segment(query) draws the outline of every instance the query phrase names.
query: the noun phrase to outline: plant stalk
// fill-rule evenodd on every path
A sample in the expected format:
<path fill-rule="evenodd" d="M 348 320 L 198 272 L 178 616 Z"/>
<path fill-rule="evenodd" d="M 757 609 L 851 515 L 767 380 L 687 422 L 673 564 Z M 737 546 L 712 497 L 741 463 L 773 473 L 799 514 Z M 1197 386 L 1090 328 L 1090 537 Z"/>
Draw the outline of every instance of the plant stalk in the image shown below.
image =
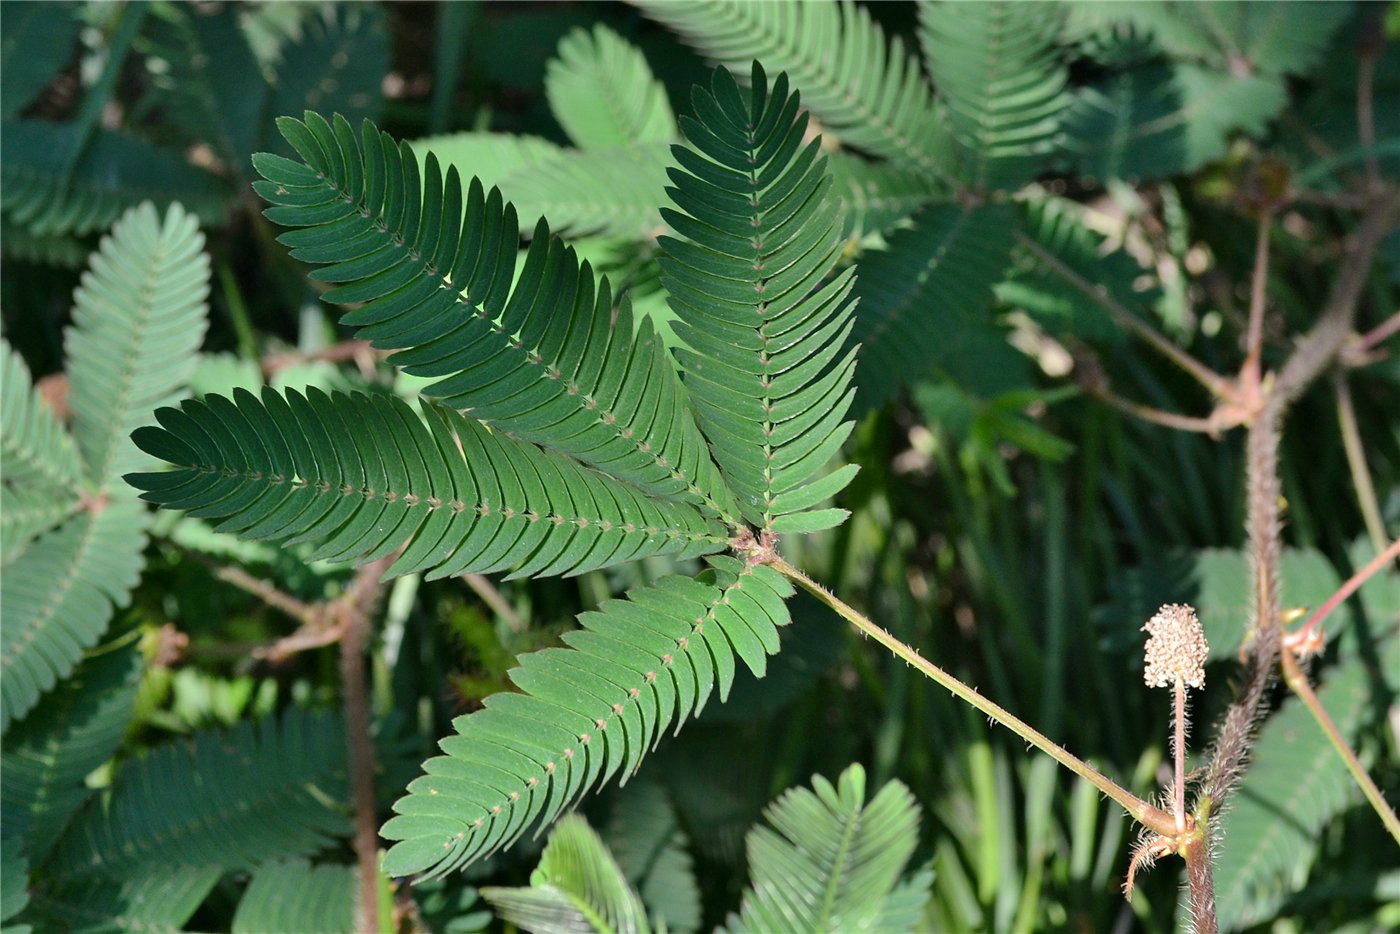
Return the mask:
<path fill-rule="evenodd" d="M 1374 485 L 1367 463 L 1348 381 L 1344 372 L 1339 369 L 1334 371 L 1333 378 L 1341 436 L 1359 506 L 1370 538 L 1374 547 L 1379 551 L 1385 547 L 1387 536 Z"/>
<path fill-rule="evenodd" d="M 1186 733 L 1186 688 L 1182 677 L 1178 675 L 1175 681 L 1174 768 L 1174 815 L 1177 833 L 1182 833 L 1186 830 L 1184 793 L 1185 773 L 1184 769 Z"/>
<path fill-rule="evenodd" d="M 1298 642 L 1311 633 L 1312 629 L 1330 614 L 1338 606 L 1347 599 L 1372 576 L 1393 561 L 1400 560 L 1400 539 L 1396 539 L 1366 565 L 1357 571 L 1315 611 L 1310 615 L 1303 625 L 1289 636 L 1293 641 Z"/>
<path fill-rule="evenodd" d="M 774 554 L 765 562 L 820 600 L 866 635 L 874 639 L 896 656 L 993 720 L 1003 725 L 1071 771 L 1087 780 L 1122 807 L 1131 817 L 1157 833 L 1167 836 L 1176 835 L 1176 821 L 1171 815 L 1137 797 L 1008 711 L 943 669 L 935 665 L 782 558 Z"/>
<path fill-rule="evenodd" d="M 1385 800 L 1381 792 L 1364 768 L 1312 688 L 1293 651 L 1285 647 L 1281 654 L 1281 662 L 1286 683 L 1305 705 L 1350 771 L 1354 779 L 1392 837 L 1400 844 L 1400 819 Z"/>

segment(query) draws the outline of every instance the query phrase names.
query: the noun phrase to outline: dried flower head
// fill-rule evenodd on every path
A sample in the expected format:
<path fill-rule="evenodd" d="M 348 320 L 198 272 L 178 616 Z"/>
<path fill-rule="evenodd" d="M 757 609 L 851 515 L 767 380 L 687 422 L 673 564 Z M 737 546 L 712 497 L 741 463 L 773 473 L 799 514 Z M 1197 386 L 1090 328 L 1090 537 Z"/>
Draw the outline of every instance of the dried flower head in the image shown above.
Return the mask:
<path fill-rule="evenodd" d="M 1204 686 L 1204 664 L 1208 655 L 1208 647 L 1201 625 L 1193 608 L 1187 605 L 1163 605 L 1142 629 L 1150 634 L 1146 644 L 1144 675 L 1147 686 L 1163 687 L 1173 685 L 1179 676 L 1186 685 L 1197 688 Z"/>

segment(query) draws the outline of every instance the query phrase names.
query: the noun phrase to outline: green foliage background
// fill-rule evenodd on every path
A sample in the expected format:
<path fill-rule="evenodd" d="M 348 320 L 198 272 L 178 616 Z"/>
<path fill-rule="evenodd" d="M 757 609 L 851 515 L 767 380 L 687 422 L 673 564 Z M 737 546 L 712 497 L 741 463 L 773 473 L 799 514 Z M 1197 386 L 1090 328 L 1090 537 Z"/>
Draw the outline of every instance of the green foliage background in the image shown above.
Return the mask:
<path fill-rule="evenodd" d="M 1205 362 L 1226 370 L 1239 362 L 1259 188 L 1281 177 L 1302 193 L 1273 231 L 1267 365 L 1317 316 L 1354 211 L 1340 207 L 1370 153 L 1392 183 L 1400 174 L 1400 42 L 1394 6 L 1337 4 L 639 2 L 624 4 L 0 4 L 0 253 L 3 588 L 0 921 L 6 930 L 350 931 L 354 924 L 353 824 L 334 648 L 272 658 L 259 651 L 297 623 L 228 581 L 232 567 L 308 604 L 335 598 L 352 578 L 352 548 L 242 541 L 211 528 L 217 517 L 148 510 L 120 477 L 158 463 L 128 439 L 159 407 L 189 396 L 309 398 L 306 410 L 349 425 L 393 418 L 429 384 L 359 344 L 279 233 L 252 184 L 295 153 L 274 121 L 308 111 L 372 119 L 413 159 L 497 186 L 519 215 L 521 258 L 547 255 L 539 218 L 614 288 L 592 308 L 601 328 L 625 295 L 645 347 L 700 346 L 704 322 L 666 303 L 683 292 L 688 181 L 668 173 L 713 64 L 747 82 L 754 59 L 801 93 L 830 171 L 832 265 L 855 269 L 853 330 L 832 347 L 860 346 L 846 462 L 862 468 L 831 509 L 788 513 L 784 555 L 879 622 L 1144 797 L 1161 785 L 1167 702 L 1141 685 L 1139 626 L 1161 602 L 1197 604 L 1213 646 L 1207 693 L 1195 699 L 1195 749 L 1228 699 L 1250 600 L 1242 541 L 1241 435 L 1185 436 L 1129 418 L 1075 388 L 1089 353 L 1119 393 L 1176 411 L 1203 412 L 1205 395 L 1045 265 L 1046 253 L 1135 309 Z M 1164 863 L 1126 904 L 1119 893 L 1132 834 L 1118 810 L 797 595 L 782 610 L 793 619 L 735 669 L 728 695 L 651 753 L 636 779 L 585 798 L 578 816 L 445 877 L 398 889 L 405 911 L 389 916 L 390 879 L 381 879 L 382 930 L 572 929 L 1106 930 L 1123 923 L 1158 932 L 1178 925 L 1176 866 Z M 421 554 L 388 586 L 369 651 L 379 824 L 461 716 L 507 688 L 518 654 L 586 639 L 622 593 L 694 574 L 723 542 L 698 518 L 686 542 L 621 566 L 577 555 L 540 581 L 437 578 Z M 1223 925 L 1237 930 L 1375 930 L 1399 923 L 1400 857 L 1301 706 L 1288 698 L 1262 728 L 1249 775 L 1223 823 L 1216 875 Z M 1373 553 L 1339 436 L 1334 391 L 1320 384 L 1293 411 L 1284 438 L 1284 606 L 1316 606 Z M 1392 717 L 1400 684 L 1400 579 L 1388 571 L 1338 611 L 1313 674 L 1321 697 L 1392 800 L 1400 779 Z M 1388 537 L 1400 531 L 1400 352 L 1347 373 Z M 1391 233 L 1367 282 L 1359 329 L 1372 328 L 1400 304 L 1400 236 Z M 1384 33 L 1374 75 L 1376 146 L 1362 146 L 1355 111 L 1359 41 Z M 462 385 L 411 443 L 467 436 Z M 776 900 L 806 890 L 819 911 L 786 915 Z M 336 390 L 359 394 L 337 413 L 315 401 Z M 756 523 L 770 518 L 755 500 L 735 507 Z M 870 857 L 843 863 L 835 839 Z"/>

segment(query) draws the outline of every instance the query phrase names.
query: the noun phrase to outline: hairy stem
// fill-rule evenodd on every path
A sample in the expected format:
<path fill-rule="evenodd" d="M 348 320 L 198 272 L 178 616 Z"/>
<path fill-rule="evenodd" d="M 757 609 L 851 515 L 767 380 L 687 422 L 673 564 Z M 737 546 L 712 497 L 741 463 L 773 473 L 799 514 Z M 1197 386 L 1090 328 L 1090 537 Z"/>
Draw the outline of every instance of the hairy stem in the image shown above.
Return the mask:
<path fill-rule="evenodd" d="M 1174 694 L 1175 708 L 1174 727 L 1175 731 L 1173 748 L 1174 756 L 1174 809 L 1173 814 L 1178 835 L 1185 831 L 1185 803 L 1184 796 L 1185 782 L 1186 704 L 1186 688 L 1183 680 L 1179 675 L 1174 683 L 1175 690 Z"/>
<path fill-rule="evenodd" d="M 1182 853 L 1186 863 L 1190 910 L 1194 934 L 1218 934 L 1219 928 L 1216 909 L 1209 844 L 1205 822 L 1200 822 L 1197 837 L 1183 848 Z"/>
<path fill-rule="evenodd" d="M 866 635 L 874 639 L 896 656 L 993 720 L 1003 725 L 1074 773 L 1084 778 L 1117 803 L 1133 818 L 1159 834 L 1170 835 L 1175 834 L 1176 824 L 1171 815 L 1137 797 L 1008 711 L 925 658 L 780 557 L 774 555 L 766 560 L 768 564 L 812 594 Z"/>
<path fill-rule="evenodd" d="M 1286 648 L 1281 654 L 1281 661 L 1286 683 L 1303 702 L 1351 773 L 1354 779 L 1392 837 L 1400 844 L 1400 819 L 1384 799 L 1381 792 L 1364 768 L 1329 714 L 1318 699 L 1292 650 Z"/>
<path fill-rule="evenodd" d="M 1266 209 L 1260 214 L 1251 283 L 1246 359 L 1241 370 L 1240 383 L 1249 392 L 1257 393 L 1261 376 L 1261 361 L 1264 317 L 1269 259 L 1269 232 L 1272 221 L 1272 210 Z"/>
<path fill-rule="evenodd" d="M 1109 312 L 1118 323 L 1147 343 L 1193 377 L 1218 398 L 1232 394 L 1229 382 L 1140 319 L 1102 287 L 1089 281 L 1024 232 L 1016 231 L 1017 242 L 1032 254 L 1049 269 L 1069 284 Z"/>
<path fill-rule="evenodd" d="M 1350 388 L 1345 375 L 1340 369 L 1333 372 L 1333 380 L 1337 403 L 1339 425 L 1344 448 L 1358 502 L 1368 534 L 1374 547 L 1379 550 L 1384 548 L 1387 536 L 1374 485 L 1367 463 L 1353 404 Z"/>

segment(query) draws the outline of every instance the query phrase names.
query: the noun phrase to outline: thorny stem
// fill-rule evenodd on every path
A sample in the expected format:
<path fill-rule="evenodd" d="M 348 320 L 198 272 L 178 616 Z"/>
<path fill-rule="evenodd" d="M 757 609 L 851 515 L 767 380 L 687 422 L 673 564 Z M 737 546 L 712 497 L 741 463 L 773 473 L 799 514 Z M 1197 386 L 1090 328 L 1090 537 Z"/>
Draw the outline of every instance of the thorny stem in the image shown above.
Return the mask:
<path fill-rule="evenodd" d="M 1206 418 L 1183 415 L 1141 404 L 1122 397 L 1103 386 L 1088 386 L 1087 390 L 1089 394 L 1111 406 L 1150 423 L 1182 431 L 1214 435 L 1227 426 L 1213 418 Z"/>
<path fill-rule="evenodd" d="M 1400 820 L 1384 799 L 1381 792 L 1364 768 L 1331 717 L 1314 692 L 1292 649 L 1286 648 L 1281 654 L 1281 661 L 1286 683 L 1306 706 L 1341 758 L 1386 828 L 1395 840 L 1400 844 Z"/>
<path fill-rule="evenodd" d="M 1103 288 L 1090 282 L 1025 233 L 1017 230 L 1016 238 L 1019 243 L 1052 271 L 1076 289 L 1108 311 L 1118 323 L 1147 343 L 1197 380 L 1215 396 L 1224 398 L 1233 394 L 1228 380 L 1216 373 L 1140 319 Z"/>
<path fill-rule="evenodd" d="M 1348 382 L 1344 372 L 1339 369 L 1332 372 L 1337 405 L 1339 426 L 1345 452 L 1358 502 L 1368 534 L 1375 548 L 1383 549 L 1387 536 L 1371 475 L 1367 464 Z"/>
<path fill-rule="evenodd" d="M 1357 571 L 1345 582 L 1315 611 L 1311 614 L 1301 627 L 1290 635 L 1290 642 L 1295 644 L 1306 640 L 1316 626 L 1372 576 L 1391 562 L 1400 559 L 1400 539 L 1396 539 L 1366 565 Z"/>
<path fill-rule="evenodd" d="M 1130 816 L 1158 834 L 1175 836 L 1176 822 L 1171 815 L 1137 797 L 1014 715 L 947 672 L 929 661 L 776 554 L 765 557 L 766 563 L 802 587 L 866 635 L 874 639 L 896 656 L 993 720 L 1003 725 L 1071 771 L 1088 781 L 1126 810 Z"/>

